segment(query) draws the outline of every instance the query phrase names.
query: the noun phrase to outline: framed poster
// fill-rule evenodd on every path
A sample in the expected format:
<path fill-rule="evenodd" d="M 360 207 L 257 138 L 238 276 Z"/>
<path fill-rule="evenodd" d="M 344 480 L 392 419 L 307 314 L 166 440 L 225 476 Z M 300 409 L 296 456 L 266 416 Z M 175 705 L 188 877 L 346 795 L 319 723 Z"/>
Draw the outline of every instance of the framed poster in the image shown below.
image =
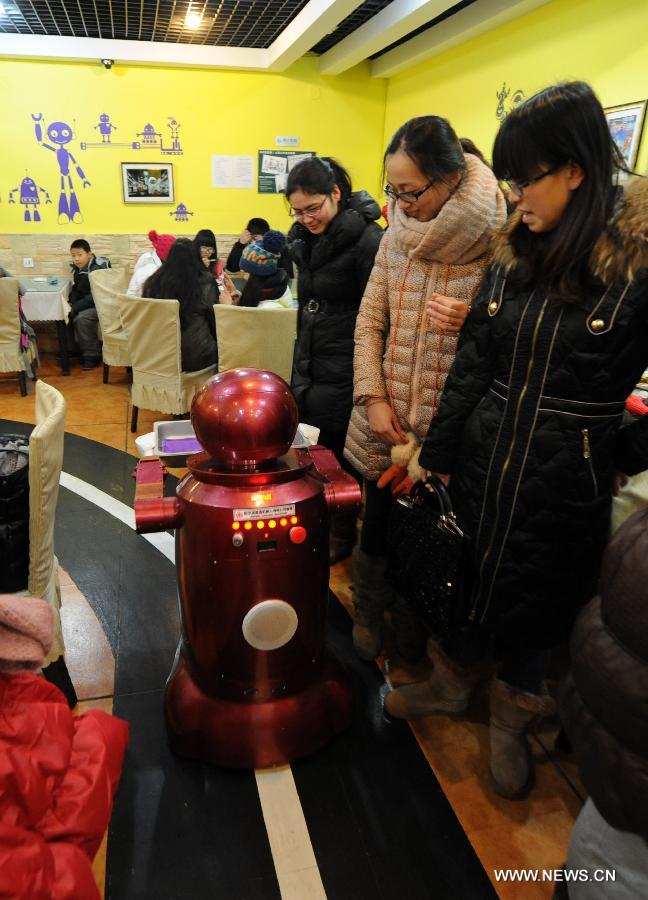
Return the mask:
<path fill-rule="evenodd" d="M 637 102 L 604 109 L 612 137 L 620 151 L 627 167 L 632 170 L 636 163 L 642 132 L 646 109 L 647 100 Z"/>
<path fill-rule="evenodd" d="M 173 165 L 169 163 L 151 163 L 134 162 L 121 164 L 122 177 L 123 197 L 125 203 L 133 204 L 174 203 Z"/>
<path fill-rule="evenodd" d="M 294 166 L 305 159 L 316 156 L 316 152 L 306 151 L 285 151 L 273 149 L 258 151 L 258 193 L 281 193 L 285 190 L 288 174 Z"/>

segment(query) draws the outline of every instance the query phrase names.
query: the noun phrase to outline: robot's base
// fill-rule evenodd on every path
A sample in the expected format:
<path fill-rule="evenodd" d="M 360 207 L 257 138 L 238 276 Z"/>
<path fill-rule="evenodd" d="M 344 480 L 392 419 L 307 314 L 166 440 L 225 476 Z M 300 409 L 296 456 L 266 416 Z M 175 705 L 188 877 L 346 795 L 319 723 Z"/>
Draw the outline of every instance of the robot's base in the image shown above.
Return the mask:
<path fill-rule="evenodd" d="M 316 751 L 334 736 L 347 728 L 351 720 L 352 704 L 351 690 L 343 670 L 335 660 L 327 658 L 319 679 L 298 693 L 275 701 L 259 702 L 234 702 L 206 695 L 193 681 L 181 656 L 167 683 L 165 695 L 165 710 L 170 746 L 178 756 L 200 759 L 221 766 L 235 768 L 266 768 L 285 764 Z"/>

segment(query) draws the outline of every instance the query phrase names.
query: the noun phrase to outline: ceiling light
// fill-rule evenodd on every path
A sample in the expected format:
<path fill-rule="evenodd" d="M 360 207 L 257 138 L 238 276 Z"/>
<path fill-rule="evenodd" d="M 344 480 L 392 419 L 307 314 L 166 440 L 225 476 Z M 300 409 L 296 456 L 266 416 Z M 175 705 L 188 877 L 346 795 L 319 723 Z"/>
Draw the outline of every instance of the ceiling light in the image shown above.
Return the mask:
<path fill-rule="evenodd" d="M 201 26 L 202 22 L 202 15 L 195 13 L 189 12 L 186 17 L 185 22 L 185 27 L 192 30 L 197 30 Z"/>

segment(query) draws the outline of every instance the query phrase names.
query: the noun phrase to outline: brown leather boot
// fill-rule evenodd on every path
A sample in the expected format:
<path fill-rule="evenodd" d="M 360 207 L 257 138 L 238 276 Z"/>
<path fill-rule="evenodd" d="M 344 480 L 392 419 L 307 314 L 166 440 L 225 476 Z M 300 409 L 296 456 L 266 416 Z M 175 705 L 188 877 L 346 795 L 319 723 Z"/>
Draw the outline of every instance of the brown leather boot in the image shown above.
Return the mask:
<path fill-rule="evenodd" d="M 366 661 L 374 660 L 379 654 L 382 646 L 382 635 L 385 611 L 392 597 L 390 589 L 384 579 L 386 561 L 385 557 L 369 556 L 356 545 L 352 554 L 353 576 L 353 588 L 352 599 L 354 611 L 353 641 L 355 650 L 359 658 Z"/>
<path fill-rule="evenodd" d="M 494 679 L 491 686 L 490 699 L 491 704 L 490 727 L 490 772 L 492 785 L 497 794 L 507 799 L 520 799 L 526 796 L 533 782 L 532 760 L 526 734 L 530 727 L 540 719 L 555 714 L 556 706 L 543 684 L 543 693 L 538 695 L 522 691 L 498 679 Z"/>
<path fill-rule="evenodd" d="M 389 714 L 399 719 L 413 719 L 435 714 L 455 714 L 463 712 L 467 707 L 473 689 L 479 678 L 479 668 L 463 669 L 447 657 L 442 651 L 439 642 L 430 639 L 427 649 L 429 657 L 433 663 L 432 673 L 426 681 L 403 686 L 386 694 L 384 708 Z"/>

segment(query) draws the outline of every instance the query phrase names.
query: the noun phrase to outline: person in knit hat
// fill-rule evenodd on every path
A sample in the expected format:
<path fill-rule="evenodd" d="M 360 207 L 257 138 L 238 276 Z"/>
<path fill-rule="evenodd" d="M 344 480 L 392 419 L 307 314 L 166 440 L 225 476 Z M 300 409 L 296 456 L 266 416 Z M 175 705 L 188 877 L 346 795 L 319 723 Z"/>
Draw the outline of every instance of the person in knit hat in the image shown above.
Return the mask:
<path fill-rule="evenodd" d="M 54 624 L 52 609 L 48 603 L 41 599 L 8 594 L 0 596 L 0 672 L 18 672 L 40 669 L 51 648 L 53 638 Z"/>
<path fill-rule="evenodd" d="M 247 273 L 248 277 L 239 305 L 250 307 L 296 308 L 297 304 L 290 290 L 288 273 L 280 264 L 281 258 L 286 242 L 285 234 L 276 230 L 268 230 L 262 238 L 247 245 L 243 251 L 240 262 L 241 270 Z"/>
<path fill-rule="evenodd" d="M 176 239 L 172 234 L 159 234 L 155 229 L 148 232 L 148 237 L 151 242 L 153 249 L 142 254 L 137 261 L 127 290 L 128 294 L 142 296 L 142 289 L 145 282 L 161 265 L 167 256 Z"/>

